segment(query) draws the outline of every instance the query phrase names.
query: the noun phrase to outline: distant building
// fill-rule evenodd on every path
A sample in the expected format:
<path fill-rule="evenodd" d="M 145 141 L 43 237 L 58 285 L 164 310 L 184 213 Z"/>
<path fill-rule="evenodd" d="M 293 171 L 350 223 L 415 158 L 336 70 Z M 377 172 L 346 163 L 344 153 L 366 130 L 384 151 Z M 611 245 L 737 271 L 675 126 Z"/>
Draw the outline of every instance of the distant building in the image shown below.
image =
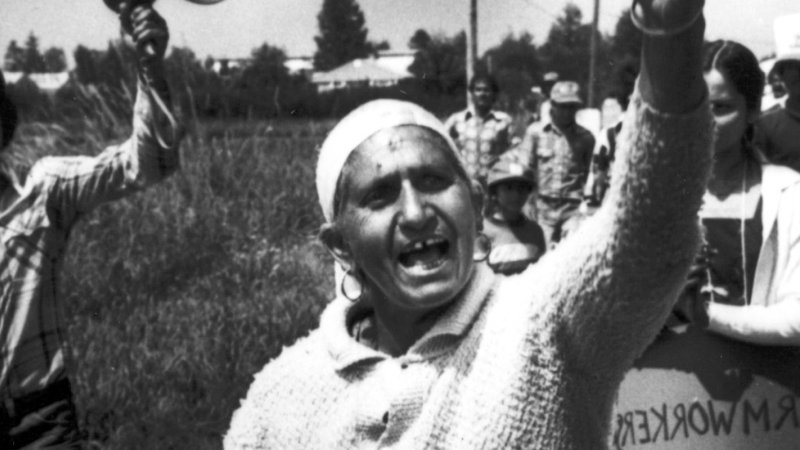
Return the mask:
<path fill-rule="evenodd" d="M 318 92 L 324 92 L 333 90 L 363 86 L 374 87 L 384 87 L 397 85 L 400 80 L 414 77 L 407 69 L 414 62 L 414 53 L 380 52 L 376 57 L 356 59 L 336 68 L 326 72 L 315 72 L 313 66 L 313 58 L 309 56 L 287 57 L 283 64 L 291 75 L 301 75 L 307 77 L 316 87 Z M 250 58 L 223 58 L 215 59 L 209 58 L 206 67 L 218 74 L 225 76 L 241 70 L 251 62 Z"/>
<path fill-rule="evenodd" d="M 31 73 L 27 74 L 23 72 L 3 72 L 4 78 L 9 85 L 15 84 L 23 78 L 27 78 L 33 82 L 41 92 L 49 95 L 53 94 L 66 84 L 70 80 L 69 73 L 65 71 L 66 72 L 52 73 Z"/>
<path fill-rule="evenodd" d="M 302 56 L 298 57 L 288 57 L 284 63 L 284 65 L 287 69 L 291 75 L 310 75 L 313 71 L 313 58 L 308 56 Z"/>
<path fill-rule="evenodd" d="M 216 73 L 223 76 L 232 74 L 241 70 L 251 63 L 251 58 L 221 58 L 217 59 L 209 58 L 210 66 L 207 62 L 206 68 L 211 70 Z M 309 77 L 313 71 L 313 58 L 309 56 L 300 56 L 298 57 L 287 57 L 284 63 L 284 67 L 286 68 L 290 75 L 301 75 Z"/>
<path fill-rule="evenodd" d="M 250 58 L 222 58 L 213 60 L 210 67 L 211 70 L 220 75 L 225 76 L 242 69 L 250 62 Z"/>
<path fill-rule="evenodd" d="M 385 87 L 397 85 L 400 80 L 414 77 L 407 69 L 414 61 L 414 53 L 381 53 L 372 58 L 356 59 L 336 68 L 326 72 L 316 72 L 312 74 L 311 82 L 316 85 L 318 92 L 322 92 L 357 87 Z"/>

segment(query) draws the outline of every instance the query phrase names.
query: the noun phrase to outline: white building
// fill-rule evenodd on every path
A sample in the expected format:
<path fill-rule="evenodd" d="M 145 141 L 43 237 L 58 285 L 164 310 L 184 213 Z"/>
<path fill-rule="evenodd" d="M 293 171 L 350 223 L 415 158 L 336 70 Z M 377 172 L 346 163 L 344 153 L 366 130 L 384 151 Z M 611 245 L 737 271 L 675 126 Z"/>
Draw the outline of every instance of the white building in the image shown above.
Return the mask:
<path fill-rule="evenodd" d="M 286 67 L 290 74 L 294 75 L 299 74 L 309 74 L 313 72 L 313 58 L 306 56 L 299 57 L 288 57 L 284 63 L 285 68 Z"/>
<path fill-rule="evenodd" d="M 316 85 L 318 92 L 322 92 L 355 87 L 385 87 L 397 85 L 400 80 L 414 77 L 407 69 L 414 61 L 414 53 L 381 53 L 377 57 L 360 59 L 356 59 L 336 68 L 326 72 L 316 72 L 312 74 L 312 83 Z"/>
<path fill-rule="evenodd" d="M 7 84 L 15 84 L 20 80 L 25 77 L 29 79 L 37 86 L 39 90 L 46 94 L 53 94 L 62 87 L 69 81 L 69 73 L 65 71 L 66 72 L 52 73 L 34 73 L 26 74 L 23 72 L 2 72 Z"/>

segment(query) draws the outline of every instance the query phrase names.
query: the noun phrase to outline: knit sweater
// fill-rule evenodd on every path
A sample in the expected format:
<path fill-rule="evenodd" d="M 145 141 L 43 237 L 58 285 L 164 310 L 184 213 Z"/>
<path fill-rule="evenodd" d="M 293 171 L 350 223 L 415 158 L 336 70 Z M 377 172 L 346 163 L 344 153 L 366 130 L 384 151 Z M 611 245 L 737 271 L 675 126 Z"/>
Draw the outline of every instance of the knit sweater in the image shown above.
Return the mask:
<path fill-rule="evenodd" d="M 333 301 L 322 315 L 320 328 L 288 348 L 257 375 L 240 409 L 235 412 L 225 442 L 225 448 L 318 449 L 387 448 L 418 449 L 498 449 L 503 448 L 592 449 L 605 447 L 613 398 L 626 370 L 654 337 L 667 316 L 685 278 L 699 241 L 696 217 L 709 168 L 711 124 L 707 104 L 686 115 L 661 114 L 643 103 L 637 94 L 630 104 L 614 168 L 615 177 L 606 202 L 576 233 L 521 274 L 509 277 L 495 276 L 483 265 L 478 265 L 468 286 L 430 331 L 401 356 L 395 358 L 357 343 L 348 333 L 348 314 L 354 307 L 342 297 Z"/>

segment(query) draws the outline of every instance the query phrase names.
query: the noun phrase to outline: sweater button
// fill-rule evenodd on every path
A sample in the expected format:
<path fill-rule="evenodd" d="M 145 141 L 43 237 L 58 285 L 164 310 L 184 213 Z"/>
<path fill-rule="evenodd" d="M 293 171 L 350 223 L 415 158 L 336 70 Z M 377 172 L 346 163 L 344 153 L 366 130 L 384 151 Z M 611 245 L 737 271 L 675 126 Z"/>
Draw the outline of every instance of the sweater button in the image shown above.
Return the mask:
<path fill-rule="evenodd" d="M 402 363 L 401 364 L 401 369 L 407 369 L 408 367 L 408 363 L 404 362 Z"/>

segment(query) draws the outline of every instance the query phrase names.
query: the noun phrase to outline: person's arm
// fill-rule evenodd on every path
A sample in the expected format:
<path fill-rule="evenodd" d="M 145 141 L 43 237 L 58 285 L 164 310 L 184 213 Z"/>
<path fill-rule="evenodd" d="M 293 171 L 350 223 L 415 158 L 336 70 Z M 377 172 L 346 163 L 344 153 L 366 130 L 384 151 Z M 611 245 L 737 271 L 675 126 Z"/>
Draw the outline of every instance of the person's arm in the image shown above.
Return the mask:
<path fill-rule="evenodd" d="M 137 95 L 133 110 L 133 122 L 132 133 L 129 139 L 117 146 L 111 146 L 95 157 L 60 157 L 44 158 L 32 168 L 33 178 L 41 180 L 48 193 L 48 208 L 56 212 L 59 219 L 67 222 L 101 203 L 122 197 L 159 181 L 176 170 L 179 162 L 177 141 L 172 142 L 168 149 L 159 143 L 155 134 L 173 132 L 175 138 L 179 138 L 178 130 L 170 129 L 173 125 L 166 116 L 167 111 L 162 111 L 154 100 L 157 94 L 164 102 L 163 107 L 169 108 L 169 94 L 164 75 L 163 57 L 167 46 L 168 36 L 166 23 L 150 6 L 140 6 L 131 10 L 125 9 L 122 14 L 129 18 L 129 31 L 136 45 L 139 67 Z"/>
<path fill-rule="evenodd" d="M 504 147 L 502 152 L 505 153 L 511 151 L 516 145 L 520 143 L 520 138 L 515 135 L 516 131 L 514 125 L 512 117 L 507 114 L 506 118 L 503 131 L 504 135 L 503 136 L 504 141 L 503 144 Z"/>
<path fill-rule="evenodd" d="M 588 174 L 583 190 L 582 196 L 585 201 L 594 204 L 595 202 L 596 185 L 600 182 L 601 173 L 600 175 L 600 148 L 601 144 L 598 144 L 592 155 L 589 166 Z"/>
<path fill-rule="evenodd" d="M 535 135 L 536 124 L 532 124 L 526 128 L 522 141 L 519 146 L 520 150 L 520 156 L 524 159 L 521 163 L 529 166 L 532 171 L 534 177 L 533 196 L 538 190 L 538 183 L 537 168 L 536 145 L 537 139 Z"/>
<path fill-rule="evenodd" d="M 709 320 L 708 329 L 712 331 L 730 338 L 755 344 L 768 345 L 800 345 L 800 297 L 796 297 L 768 306 L 737 306 L 719 303 L 709 303 L 707 311 Z"/>
<path fill-rule="evenodd" d="M 589 176 L 592 171 L 592 159 L 595 146 L 595 139 L 591 132 L 587 132 L 585 139 L 581 143 L 581 155 L 580 155 L 582 166 L 584 169 L 583 178 L 581 182 L 584 187 L 584 192 L 589 179 Z"/>
<path fill-rule="evenodd" d="M 604 187 L 607 182 L 608 170 L 609 165 L 608 150 L 609 146 L 608 135 L 610 128 L 603 130 L 600 137 L 597 141 L 592 156 L 589 173 L 584 190 L 584 197 L 591 205 L 599 205 L 604 193 Z"/>
<path fill-rule="evenodd" d="M 643 47 L 642 72 L 620 138 L 611 187 L 601 208 L 555 250 L 545 255 L 523 281 L 514 280 L 515 289 L 522 289 L 524 282 L 539 300 L 535 316 L 547 316 L 555 331 L 556 344 L 571 362 L 604 380 L 617 379 L 657 334 L 683 284 L 699 242 L 697 217 L 711 162 L 711 117 L 705 99 L 705 86 L 700 65 L 704 23 L 701 17 L 685 32 L 666 38 L 646 36 Z M 699 2 L 686 0 L 657 0 L 659 4 L 696 11 Z"/>
<path fill-rule="evenodd" d="M 767 241 L 766 245 L 780 244 L 787 246 L 777 250 L 780 267 L 774 267 L 773 279 L 775 294 L 774 303 L 764 306 L 768 302 L 763 298 L 752 298 L 751 302 L 756 303 L 746 306 L 736 306 L 711 302 L 704 311 L 709 330 L 733 339 L 760 345 L 800 345 L 800 206 L 800 188 L 793 186 L 782 193 L 780 217 L 777 231 L 785 236 L 776 242 Z M 754 288 L 754 292 L 761 291 Z"/>

